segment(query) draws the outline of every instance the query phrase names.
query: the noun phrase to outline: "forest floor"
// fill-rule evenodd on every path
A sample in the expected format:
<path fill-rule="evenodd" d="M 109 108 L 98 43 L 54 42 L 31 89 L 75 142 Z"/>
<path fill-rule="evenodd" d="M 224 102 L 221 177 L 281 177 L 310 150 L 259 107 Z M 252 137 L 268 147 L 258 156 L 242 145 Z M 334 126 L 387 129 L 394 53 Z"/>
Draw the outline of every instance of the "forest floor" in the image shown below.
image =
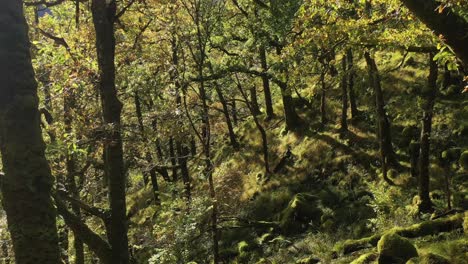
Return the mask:
<path fill-rule="evenodd" d="M 394 231 L 397 227 L 409 227 L 415 224 L 433 222 L 430 218 L 447 212 L 446 174 L 450 174 L 451 204 L 457 213 L 468 209 L 468 173 L 458 162 L 459 154 L 468 148 L 468 102 L 466 94 L 453 94 L 449 91 L 442 91 L 435 106 L 432 138 L 430 174 L 431 184 L 431 197 L 436 211 L 431 215 L 418 214 L 417 179 L 410 175 L 409 146 L 412 140 L 418 140 L 421 115 L 421 101 L 417 94 L 426 85 L 427 73 L 419 69 L 424 58 L 415 57 L 413 63 L 393 72 L 382 69 L 382 82 L 387 104 L 387 112 L 391 121 L 393 142 L 402 167 L 389 170 L 389 176 L 396 186 L 390 186 L 382 180 L 374 121 L 372 92 L 366 87 L 366 66 L 358 63 L 356 90 L 359 96 L 358 107 L 361 113 L 350 121 L 348 134 L 343 135 L 339 128 L 340 91 L 338 87 L 329 87 L 327 102 L 328 123 L 322 127 L 319 118 L 319 98 L 313 86 L 297 92 L 303 93 L 309 104 L 301 104 L 301 100 L 297 100 L 297 108 L 305 125 L 301 133 L 285 133 L 282 120 L 276 119 L 263 123 L 267 131 L 271 168 L 276 172 L 266 176 L 261 153 L 262 145 L 260 134 L 251 118 L 247 115 L 236 131 L 244 151 L 236 152 L 224 142 L 215 142 L 214 173 L 219 211 L 220 252 L 226 263 L 374 263 L 379 256 L 375 241 L 353 252 L 343 252 L 343 246 L 349 239 L 358 239 Z M 468 240 L 462 224 L 452 225 L 448 233 L 439 229 L 411 238 L 410 243 L 415 246 L 420 257 L 410 263 L 468 263 Z M 159 216 L 153 207 L 138 212 L 136 219 L 144 219 L 136 225 L 145 226 L 154 233 L 161 235 L 158 241 L 161 246 L 168 245 L 167 231 L 175 226 L 173 215 Z M 179 220 L 185 223 L 192 222 L 197 223 L 190 229 L 174 232 L 182 240 L 203 226 L 203 211 L 191 212 L 191 220 Z M 192 260 L 210 250 L 195 243 L 184 243 L 184 247 L 191 247 Z M 395 54 L 387 58 L 380 58 L 377 64 L 389 65 L 389 69 L 401 59 L 401 55 Z M 455 155 L 449 169 L 442 168 L 438 158 L 442 155 Z M 206 195 L 202 177 L 194 178 L 200 182 L 193 197 Z M 144 220 L 155 215 L 159 225 L 156 231 Z M 442 256 L 447 262 L 431 262 L 432 254 Z M 196 209 L 207 200 L 194 199 Z M 130 199 L 137 200 L 142 197 L 148 197 L 139 192 Z M 173 208 L 177 201 L 169 201 L 166 206 Z M 280 114 L 281 105 L 277 105 L 275 111 Z M 171 241 L 173 246 L 182 245 Z M 449 219 L 450 215 L 439 219 Z M 463 220 L 463 212 L 459 216 Z"/>

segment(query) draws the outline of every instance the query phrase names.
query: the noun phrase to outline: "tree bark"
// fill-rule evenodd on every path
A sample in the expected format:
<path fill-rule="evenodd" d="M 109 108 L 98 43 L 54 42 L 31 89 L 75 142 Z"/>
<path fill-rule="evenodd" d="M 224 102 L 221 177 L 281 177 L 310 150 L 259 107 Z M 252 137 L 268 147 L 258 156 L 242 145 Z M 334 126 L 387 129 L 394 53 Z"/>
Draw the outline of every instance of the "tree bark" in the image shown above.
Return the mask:
<path fill-rule="evenodd" d="M 178 160 L 175 149 L 174 138 L 171 136 L 169 140 L 169 151 L 171 166 L 173 167 L 172 170 L 172 180 L 175 184 L 176 183 L 178 179 L 177 166 L 177 160 Z"/>
<path fill-rule="evenodd" d="M 283 105 L 284 109 L 284 114 L 286 125 L 286 130 L 289 131 L 297 131 L 301 124 L 301 122 L 300 118 L 296 112 L 293 101 L 290 88 L 289 88 L 287 83 L 283 82 L 279 84 L 281 92 Z"/>
<path fill-rule="evenodd" d="M 457 56 L 463 63 L 466 66 L 468 66 L 468 33 L 468 22 L 462 17 L 452 10 L 449 6 L 439 10 L 439 7 L 442 3 L 440 1 L 428 0 L 402 0 L 406 7 L 429 28 L 434 31 L 437 36 L 442 35 L 444 40 L 453 50 Z"/>
<path fill-rule="evenodd" d="M 370 55 L 367 51 L 365 57 L 368 67 L 370 85 L 371 85 L 374 91 L 375 97 L 375 104 L 377 115 L 377 126 L 381 157 L 382 169 L 384 180 L 390 184 L 394 184 L 387 176 L 387 162 L 398 167 L 399 164 L 396 158 L 396 155 L 393 149 L 391 135 L 391 127 L 385 109 L 385 104 L 381 84 L 380 78 L 377 66 L 374 59 Z"/>
<path fill-rule="evenodd" d="M 261 113 L 258 102 L 257 91 L 255 85 L 252 85 L 249 90 L 250 94 L 250 99 L 253 112 L 254 111 L 253 113 L 258 116 L 258 115 L 262 114 Z"/>
<path fill-rule="evenodd" d="M 77 186 L 75 177 L 77 172 L 76 163 L 76 155 L 70 152 L 67 147 L 66 159 L 67 181 L 66 185 L 68 190 L 73 197 L 74 198 L 79 199 L 79 191 Z M 72 126 L 73 120 L 72 112 L 75 107 L 75 95 L 72 87 L 68 90 L 64 92 L 64 125 L 65 133 L 72 136 L 73 130 Z M 73 246 L 75 250 L 75 264 L 84 264 L 84 250 L 83 243 L 79 237 L 75 233 L 74 235 Z M 76 204 L 71 204 L 72 211 L 77 217 L 81 217 L 80 209 Z"/>
<path fill-rule="evenodd" d="M 98 235 L 91 230 L 81 219 L 72 213 L 68 211 L 67 207 L 57 195 L 54 195 L 55 205 L 56 203 L 58 213 L 62 216 L 64 220 L 67 225 L 88 247 L 93 253 L 95 253 L 103 264 L 113 264 L 112 257 L 112 251 L 110 245 L 103 239 Z"/>
<path fill-rule="evenodd" d="M 429 158 L 430 152 L 430 141 L 432 126 L 433 109 L 437 93 L 437 79 L 438 71 L 437 64 L 433 59 L 434 55 L 431 53 L 429 57 L 430 69 L 428 80 L 428 85 L 429 91 L 423 95 L 425 98 L 425 102 L 423 108 L 423 112 L 422 127 L 420 140 L 419 171 L 419 195 L 420 197 L 419 212 L 431 212 L 433 209 L 429 194 L 430 190 L 430 181 L 429 168 L 430 162 Z"/>
<path fill-rule="evenodd" d="M 265 130 L 258 119 L 258 117 L 254 114 L 253 109 L 251 105 L 248 100 L 247 96 L 245 93 L 239 80 L 237 80 L 238 82 L 237 87 L 243 97 L 248 108 L 254 120 L 255 124 L 261 135 L 262 139 L 262 150 L 264 159 L 265 175 L 268 180 L 268 178 L 270 173 L 269 158 L 268 148 L 267 135 Z"/>
<path fill-rule="evenodd" d="M 326 112 L 326 90 L 325 75 L 326 73 L 324 69 L 320 76 L 321 89 L 321 93 L 320 102 L 321 102 L 320 107 L 321 120 L 321 124 L 324 125 L 327 123 Z"/>
<path fill-rule="evenodd" d="M 23 264 L 43 263 L 58 264 L 60 260 L 56 222 L 56 213 L 50 196 L 53 180 L 48 162 L 45 156 L 45 147 L 40 126 L 40 115 L 38 109 L 37 83 L 35 79 L 31 61 L 27 25 L 23 13 L 22 1 L 10 0 L 4 0 L 0 12 L 0 148 L 5 176 L 2 176 L 3 183 L 1 188 L 3 208 L 7 215 L 8 226 L 13 244 L 16 263 Z"/>
<path fill-rule="evenodd" d="M 127 231 L 126 206 L 126 184 L 121 133 L 121 116 L 122 105 L 117 96 L 117 92 L 115 84 L 115 48 L 114 21 L 116 14 L 116 1 L 111 1 L 107 5 L 107 1 L 97 0 L 92 0 L 92 9 L 93 21 L 96 32 L 96 46 L 98 59 L 99 73 L 99 87 L 103 112 L 103 116 L 106 127 L 106 137 L 104 142 L 105 154 L 104 164 L 108 180 L 111 215 L 110 226 L 110 243 L 112 250 L 112 262 L 115 264 L 129 264 L 129 257 Z"/>
<path fill-rule="evenodd" d="M 148 180 L 149 175 L 153 192 L 154 200 L 156 205 L 160 205 L 159 190 L 159 186 L 157 178 L 156 169 L 152 168 L 149 172 L 145 172 L 143 176 L 144 180 L 144 184 L 146 185 Z M 145 132 L 143 120 L 143 115 L 142 111 L 140 98 L 138 92 L 134 92 L 134 99 L 139 128 L 142 138 L 142 140 L 145 144 L 150 142 L 149 141 Z M 153 158 L 150 152 L 151 151 L 147 151 L 145 155 L 146 155 L 146 159 L 149 164 L 153 164 Z"/>
<path fill-rule="evenodd" d="M 354 64 L 353 53 L 351 48 L 350 47 L 347 51 L 347 55 L 348 73 L 348 84 L 349 100 L 351 112 L 351 118 L 355 118 L 359 115 L 359 111 L 357 107 L 356 98 L 354 88 L 354 81 L 355 75 Z"/>
<path fill-rule="evenodd" d="M 341 126 L 341 132 L 345 133 L 346 132 L 348 131 L 348 125 L 347 120 L 348 114 L 347 116 L 348 108 L 348 100 L 347 81 L 348 77 L 347 79 L 349 73 L 347 73 L 347 58 L 345 55 L 342 60 L 342 66 L 343 74 L 341 82 L 342 96 L 342 105 Z"/>
<path fill-rule="evenodd" d="M 226 101 L 221 89 L 221 88 L 217 82 L 215 80 L 214 85 L 215 89 L 218 96 L 222 105 L 223 113 L 225 117 L 226 123 L 228 128 L 228 132 L 230 140 L 231 146 L 236 150 L 240 149 L 239 148 L 239 144 L 236 137 L 231 119 L 229 114 L 229 110 L 227 101 Z M 212 74 L 213 74 L 213 70 L 211 65 L 210 63 L 209 67 Z M 255 93 L 255 100 L 257 100 L 256 97 L 256 91 Z M 257 103 L 257 110 L 258 108 L 258 101 Z M 254 100 L 253 98 L 254 96 L 252 96 L 252 100 Z"/>
<path fill-rule="evenodd" d="M 275 117 L 274 113 L 271 93 L 270 84 L 269 80 L 267 76 L 262 76 L 262 80 L 264 92 L 267 120 L 270 120 Z M 267 61 L 266 50 L 264 46 L 261 46 L 259 51 L 260 55 L 261 66 L 263 71 L 266 72 L 268 71 L 268 66 Z"/>

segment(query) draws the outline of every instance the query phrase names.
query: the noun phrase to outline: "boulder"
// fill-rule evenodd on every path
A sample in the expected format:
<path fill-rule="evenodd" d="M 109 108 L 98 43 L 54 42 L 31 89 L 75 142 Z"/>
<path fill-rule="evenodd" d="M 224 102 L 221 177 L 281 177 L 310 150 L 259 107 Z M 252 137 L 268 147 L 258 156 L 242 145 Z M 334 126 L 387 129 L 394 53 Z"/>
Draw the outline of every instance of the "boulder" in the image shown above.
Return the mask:
<path fill-rule="evenodd" d="M 415 247 L 409 240 L 398 235 L 394 233 L 388 233 L 383 235 L 379 241 L 377 247 L 379 253 L 378 264 L 404 264 L 410 259 L 419 255 Z"/>
<path fill-rule="evenodd" d="M 320 221 L 322 214 L 322 210 L 318 208 L 318 197 L 307 193 L 300 193 L 295 195 L 286 208 L 282 212 L 280 218 L 280 228 L 284 234 L 296 234 L 307 229 L 311 224 L 316 225 L 320 225 Z"/>

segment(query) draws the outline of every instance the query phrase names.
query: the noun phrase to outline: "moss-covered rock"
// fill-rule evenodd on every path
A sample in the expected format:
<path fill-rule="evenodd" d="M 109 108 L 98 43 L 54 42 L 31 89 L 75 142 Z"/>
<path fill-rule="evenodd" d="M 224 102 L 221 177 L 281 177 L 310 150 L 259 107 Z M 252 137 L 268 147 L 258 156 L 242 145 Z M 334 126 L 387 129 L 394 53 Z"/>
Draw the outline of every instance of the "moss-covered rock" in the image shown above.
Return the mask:
<path fill-rule="evenodd" d="M 432 253 L 429 253 L 422 255 L 420 258 L 419 264 L 451 264 L 449 260 L 442 256 Z"/>
<path fill-rule="evenodd" d="M 403 129 L 401 134 L 406 144 L 409 144 L 413 139 L 417 139 L 419 135 L 419 130 L 417 126 L 411 125 L 413 126 L 408 126 Z"/>
<path fill-rule="evenodd" d="M 416 257 L 412 258 L 405 263 L 406 264 L 418 264 L 420 263 L 420 259 L 419 257 Z"/>
<path fill-rule="evenodd" d="M 414 246 L 409 240 L 398 235 L 394 233 L 386 233 L 379 241 L 377 247 L 379 254 L 378 264 L 392 264 L 405 263 L 410 259 L 418 256 L 418 252 Z"/>
<path fill-rule="evenodd" d="M 257 249 L 259 248 L 257 244 L 253 241 L 242 241 L 237 244 L 238 258 L 238 260 L 242 263 L 247 263 L 247 260 L 251 258 L 252 254 L 254 254 Z"/>
<path fill-rule="evenodd" d="M 462 153 L 461 154 L 459 160 L 459 162 L 460 166 L 466 170 L 468 170 L 468 150 L 467 150 Z"/>
<path fill-rule="evenodd" d="M 300 232 L 308 228 L 311 224 L 316 225 L 320 225 L 320 219 L 322 215 L 322 211 L 318 207 L 318 199 L 316 196 L 306 193 L 300 193 L 295 195 L 286 208 L 282 211 L 281 216 L 280 223 L 280 227 L 283 233 L 288 234 L 295 234 Z"/>
<path fill-rule="evenodd" d="M 262 245 L 267 243 L 273 240 L 274 239 L 274 235 L 271 233 L 266 233 L 264 234 L 258 238 L 258 241 L 259 245 Z"/>
<path fill-rule="evenodd" d="M 351 264 L 370 264 L 374 262 L 378 257 L 378 254 L 374 252 L 370 252 L 362 255 L 358 258 L 354 260 Z"/>
<path fill-rule="evenodd" d="M 448 162 L 454 162 L 458 160 L 460 158 L 461 150 L 460 148 L 451 148 L 442 152 L 442 159 Z"/>
<path fill-rule="evenodd" d="M 303 258 L 297 261 L 296 260 L 296 264 L 315 264 L 320 262 L 320 259 L 319 259 L 312 257 L 305 257 L 307 258 Z"/>

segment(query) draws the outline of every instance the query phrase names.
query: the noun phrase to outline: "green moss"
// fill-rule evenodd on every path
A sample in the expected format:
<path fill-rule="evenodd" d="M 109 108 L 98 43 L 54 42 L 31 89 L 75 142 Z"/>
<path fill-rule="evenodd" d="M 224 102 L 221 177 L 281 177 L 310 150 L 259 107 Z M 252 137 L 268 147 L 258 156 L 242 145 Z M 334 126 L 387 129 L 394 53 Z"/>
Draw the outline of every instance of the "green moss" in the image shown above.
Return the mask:
<path fill-rule="evenodd" d="M 442 256 L 432 253 L 426 253 L 428 254 L 423 254 L 420 258 L 419 264 L 451 264 L 449 260 Z"/>
<path fill-rule="evenodd" d="M 265 244 L 271 241 L 274 237 L 274 235 L 270 233 L 266 233 L 264 234 L 258 238 L 258 243 L 261 245 Z"/>
<path fill-rule="evenodd" d="M 315 264 L 320 262 L 320 260 L 316 258 L 312 257 L 305 257 L 307 258 L 303 258 L 297 261 L 296 260 L 296 264 Z"/>
<path fill-rule="evenodd" d="M 370 247 L 377 244 L 381 237 L 381 234 L 375 234 L 372 236 L 363 238 L 356 240 L 347 240 L 342 243 L 337 244 L 335 248 L 335 251 L 340 253 L 341 254 L 346 254 L 362 249 Z"/>
<path fill-rule="evenodd" d="M 462 167 L 466 170 L 468 170 L 468 150 L 464 151 L 460 156 L 459 161 L 460 166 Z"/>
<path fill-rule="evenodd" d="M 413 257 L 417 257 L 418 253 L 415 247 L 409 240 L 398 235 L 394 233 L 387 233 L 378 241 L 377 247 L 379 254 L 379 263 L 384 264 L 391 264 L 404 263 Z M 395 261 L 399 262 L 393 263 Z"/>
<path fill-rule="evenodd" d="M 452 148 L 442 152 L 442 158 L 446 161 L 450 162 L 454 162 L 458 160 L 459 158 L 461 153 L 461 149 L 459 148 Z"/>
<path fill-rule="evenodd" d="M 351 264 L 369 264 L 376 260 L 378 256 L 378 254 L 374 252 L 370 252 L 362 255 L 358 258 L 354 260 Z"/>
<path fill-rule="evenodd" d="M 280 227 L 283 232 L 287 234 L 293 234 L 298 233 L 308 228 L 310 223 L 317 225 L 320 223 L 322 212 L 317 206 L 318 197 L 307 193 L 300 193 L 295 195 L 286 208 L 281 213 Z"/>
<path fill-rule="evenodd" d="M 407 264 L 419 264 L 420 262 L 420 258 L 418 257 L 414 257 L 416 258 L 412 258 L 405 263 Z"/>
<path fill-rule="evenodd" d="M 402 131 L 402 136 L 405 140 L 405 141 L 409 143 L 413 139 L 417 139 L 418 137 L 419 131 L 417 126 L 406 126 Z"/>

